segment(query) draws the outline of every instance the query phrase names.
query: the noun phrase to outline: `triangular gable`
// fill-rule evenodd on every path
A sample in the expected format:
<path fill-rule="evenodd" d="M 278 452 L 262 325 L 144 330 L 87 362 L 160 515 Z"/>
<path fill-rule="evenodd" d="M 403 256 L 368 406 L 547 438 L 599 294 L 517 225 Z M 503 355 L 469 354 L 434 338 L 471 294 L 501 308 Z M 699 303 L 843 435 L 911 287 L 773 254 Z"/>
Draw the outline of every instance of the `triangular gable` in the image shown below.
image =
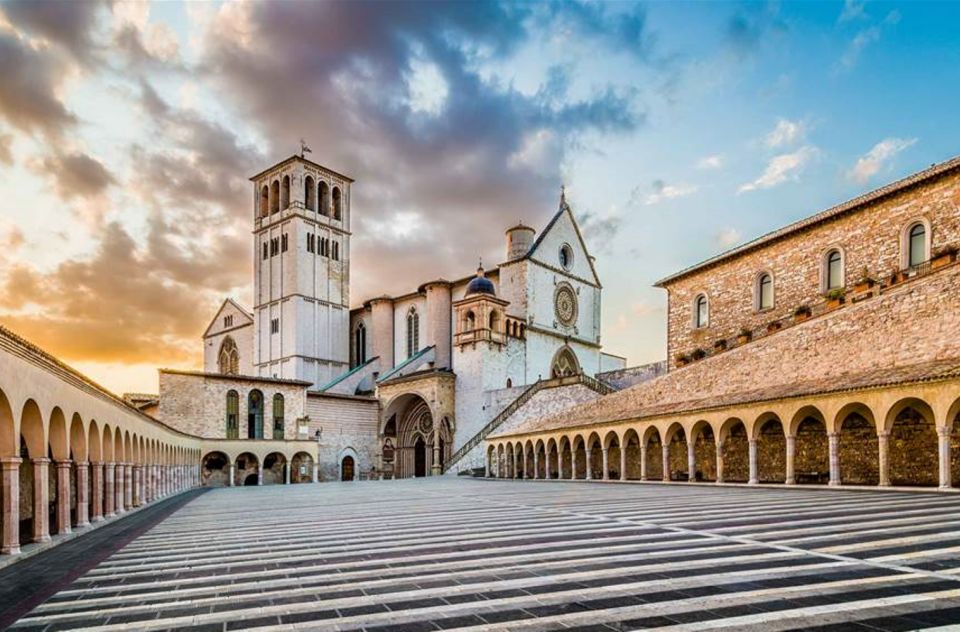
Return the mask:
<path fill-rule="evenodd" d="M 235 301 L 230 298 L 226 298 L 221 305 L 205 330 L 202 337 L 205 338 L 209 336 L 211 331 L 220 320 L 229 305 L 247 322 L 239 322 L 234 324 L 233 328 L 241 326 L 245 324 L 253 324 L 253 316 Z"/>
<path fill-rule="evenodd" d="M 565 226 L 571 226 L 575 237 L 571 245 L 575 251 L 579 247 L 580 253 L 574 252 L 575 260 L 582 258 L 595 284 L 599 287 L 601 286 L 599 278 L 576 219 L 565 198 L 565 194 L 562 193 L 558 210 L 544 229 L 537 237 L 524 259 L 534 259 L 551 267 L 559 267 L 559 263 L 555 260 L 554 253 L 545 253 L 538 257 L 535 256 L 542 248 L 545 243 L 552 241 L 553 233 L 560 230 Z"/>

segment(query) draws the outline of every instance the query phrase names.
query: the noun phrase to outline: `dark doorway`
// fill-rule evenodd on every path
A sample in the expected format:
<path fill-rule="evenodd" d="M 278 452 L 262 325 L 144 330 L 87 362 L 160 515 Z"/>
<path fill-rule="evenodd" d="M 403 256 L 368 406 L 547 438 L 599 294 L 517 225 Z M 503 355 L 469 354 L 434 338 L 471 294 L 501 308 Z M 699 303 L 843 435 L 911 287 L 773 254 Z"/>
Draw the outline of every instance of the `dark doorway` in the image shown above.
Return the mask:
<path fill-rule="evenodd" d="M 244 480 L 244 486 L 254 486 L 258 485 L 258 474 L 249 474 Z"/>
<path fill-rule="evenodd" d="M 341 481 L 350 481 L 354 480 L 355 473 L 354 472 L 355 464 L 352 456 L 345 456 L 342 461 L 341 470 Z"/>
<path fill-rule="evenodd" d="M 426 477 L 426 445 L 422 437 L 418 437 L 415 443 L 414 449 L 415 457 L 415 477 Z"/>

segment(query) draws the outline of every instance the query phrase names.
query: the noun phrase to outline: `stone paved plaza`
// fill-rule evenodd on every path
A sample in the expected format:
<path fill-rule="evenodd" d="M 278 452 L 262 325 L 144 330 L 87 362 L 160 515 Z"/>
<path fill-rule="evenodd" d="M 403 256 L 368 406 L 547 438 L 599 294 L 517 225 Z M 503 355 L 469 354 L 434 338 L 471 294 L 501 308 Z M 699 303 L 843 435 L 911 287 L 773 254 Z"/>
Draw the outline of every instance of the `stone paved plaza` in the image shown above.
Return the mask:
<path fill-rule="evenodd" d="M 195 630 L 276 629 L 299 630 L 553 630 L 705 629 L 770 630 L 803 629 L 900 630 L 944 627 L 960 620 L 960 496 L 923 493 L 662 485 L 422 479 L 416 480 L 220 489 L 202 493 L 48 599 L 14 625 L 12 629 Z"/>

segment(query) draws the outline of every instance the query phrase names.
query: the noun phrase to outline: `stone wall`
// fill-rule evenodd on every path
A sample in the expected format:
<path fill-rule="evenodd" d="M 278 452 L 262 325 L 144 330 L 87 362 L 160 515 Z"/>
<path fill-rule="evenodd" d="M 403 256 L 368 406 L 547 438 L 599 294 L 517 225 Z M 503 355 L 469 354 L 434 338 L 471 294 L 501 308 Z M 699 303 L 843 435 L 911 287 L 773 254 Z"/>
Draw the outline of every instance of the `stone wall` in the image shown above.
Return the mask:
<path fill-rule="evenodd" d="M 838 248 L 842 250 L 845 282 L 848 290 L 859 280 L 865 267 L 871 275 L 885 279 L 903 267 L 902 232 L 916 220 L 927 220 L 931 229 L 931 249 L 934 253 L 943 247 L 960 245 L 960 172 L 955 170 L 858 210 L 799 231 L 792 235 L 665 284 L 669 294 L 668 319 L 668 361 L 673 369 L 677 353 L 688 354 L 699 347 L 710 352 L 715 341 L 722 339 L 732 342 L 741 328 L 762 329 L 772 321 L 791 318 L 796 306 L 823 304 L 822 261 L 828 249 Z M 760 312 L 755 309 L 755 284 L 761 271 L 773 275 L 774 308 Z M 702 292 L 709 298 L 709 326 L 698 330 L 693 327 L 693 301 Z"/>
<path fill-rule="evenodd" d="M 666 373 L 667 369 L 667 361 L 660 361 L 652 363 L 636 366 L 601 372 L 596 374 L 596 378 L 619 389 L 623 389 L 660 376 Z"/>
<path fill-rule="evenodd" d="M 322 428 L 318 461 L 319 468 L 318 477 L 321 481 L 340 480 L 340 463 L 345 455 L 353 456 L 359 478 L 366 478 L 377 463 L 377 455 L 379 448 L 378 435 L 379 403 L 375 398 L 342 396 L 310 392 L 306 399 L 306 413 L 309 417 L 308 437 L 314 437 L 317 430 Z"/>
<path fill-rule="evenodd" d="M 203 438 L 226 438 L 226 397 L 229 390 L 237 390 L 239 399 L 238 431 L 241 438 L 247 438 L 248 406 L 250 392 L 255 389 L 260 390 L 263 395 L 264 406 L 263 425 L 264 438 L 272 438 L 273 408 L 274 395 L 280 393 L 284 398 L 284 438 L 289 439 L 297 438 L 298 429 L 296 420 L 304 415 L 306 392 L 304 384 L 281 381 L 161 370 L 159 375 L 160 403 L 156 413 L 158 419 L 176 429 Z"/>

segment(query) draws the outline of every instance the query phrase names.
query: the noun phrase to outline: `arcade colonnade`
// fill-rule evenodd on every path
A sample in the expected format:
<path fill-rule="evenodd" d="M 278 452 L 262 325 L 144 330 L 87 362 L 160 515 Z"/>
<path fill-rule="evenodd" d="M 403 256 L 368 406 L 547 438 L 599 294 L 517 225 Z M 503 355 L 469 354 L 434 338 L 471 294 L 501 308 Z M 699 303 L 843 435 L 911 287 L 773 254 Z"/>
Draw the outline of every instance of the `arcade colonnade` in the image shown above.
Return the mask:
<path fill-rule="evenodd" d="M 26 543 L 41 543 L 198 485 L 201 439 L 173 430 L 130 406 L 95 383 L 19 337 L 0 326 L 0 482 L 2 539 L 0 553 L 17 554 Z"/>
<path fill-rule="evenodd" d="M 496 436 L 486 442 L 486 476 L 502 478 L 694 481 L 755 484 L 759 483 L 900 486 L 960 487 L 960 379 L 953 378 L 883 387 L 728 406 L 614 422 Z"/>

